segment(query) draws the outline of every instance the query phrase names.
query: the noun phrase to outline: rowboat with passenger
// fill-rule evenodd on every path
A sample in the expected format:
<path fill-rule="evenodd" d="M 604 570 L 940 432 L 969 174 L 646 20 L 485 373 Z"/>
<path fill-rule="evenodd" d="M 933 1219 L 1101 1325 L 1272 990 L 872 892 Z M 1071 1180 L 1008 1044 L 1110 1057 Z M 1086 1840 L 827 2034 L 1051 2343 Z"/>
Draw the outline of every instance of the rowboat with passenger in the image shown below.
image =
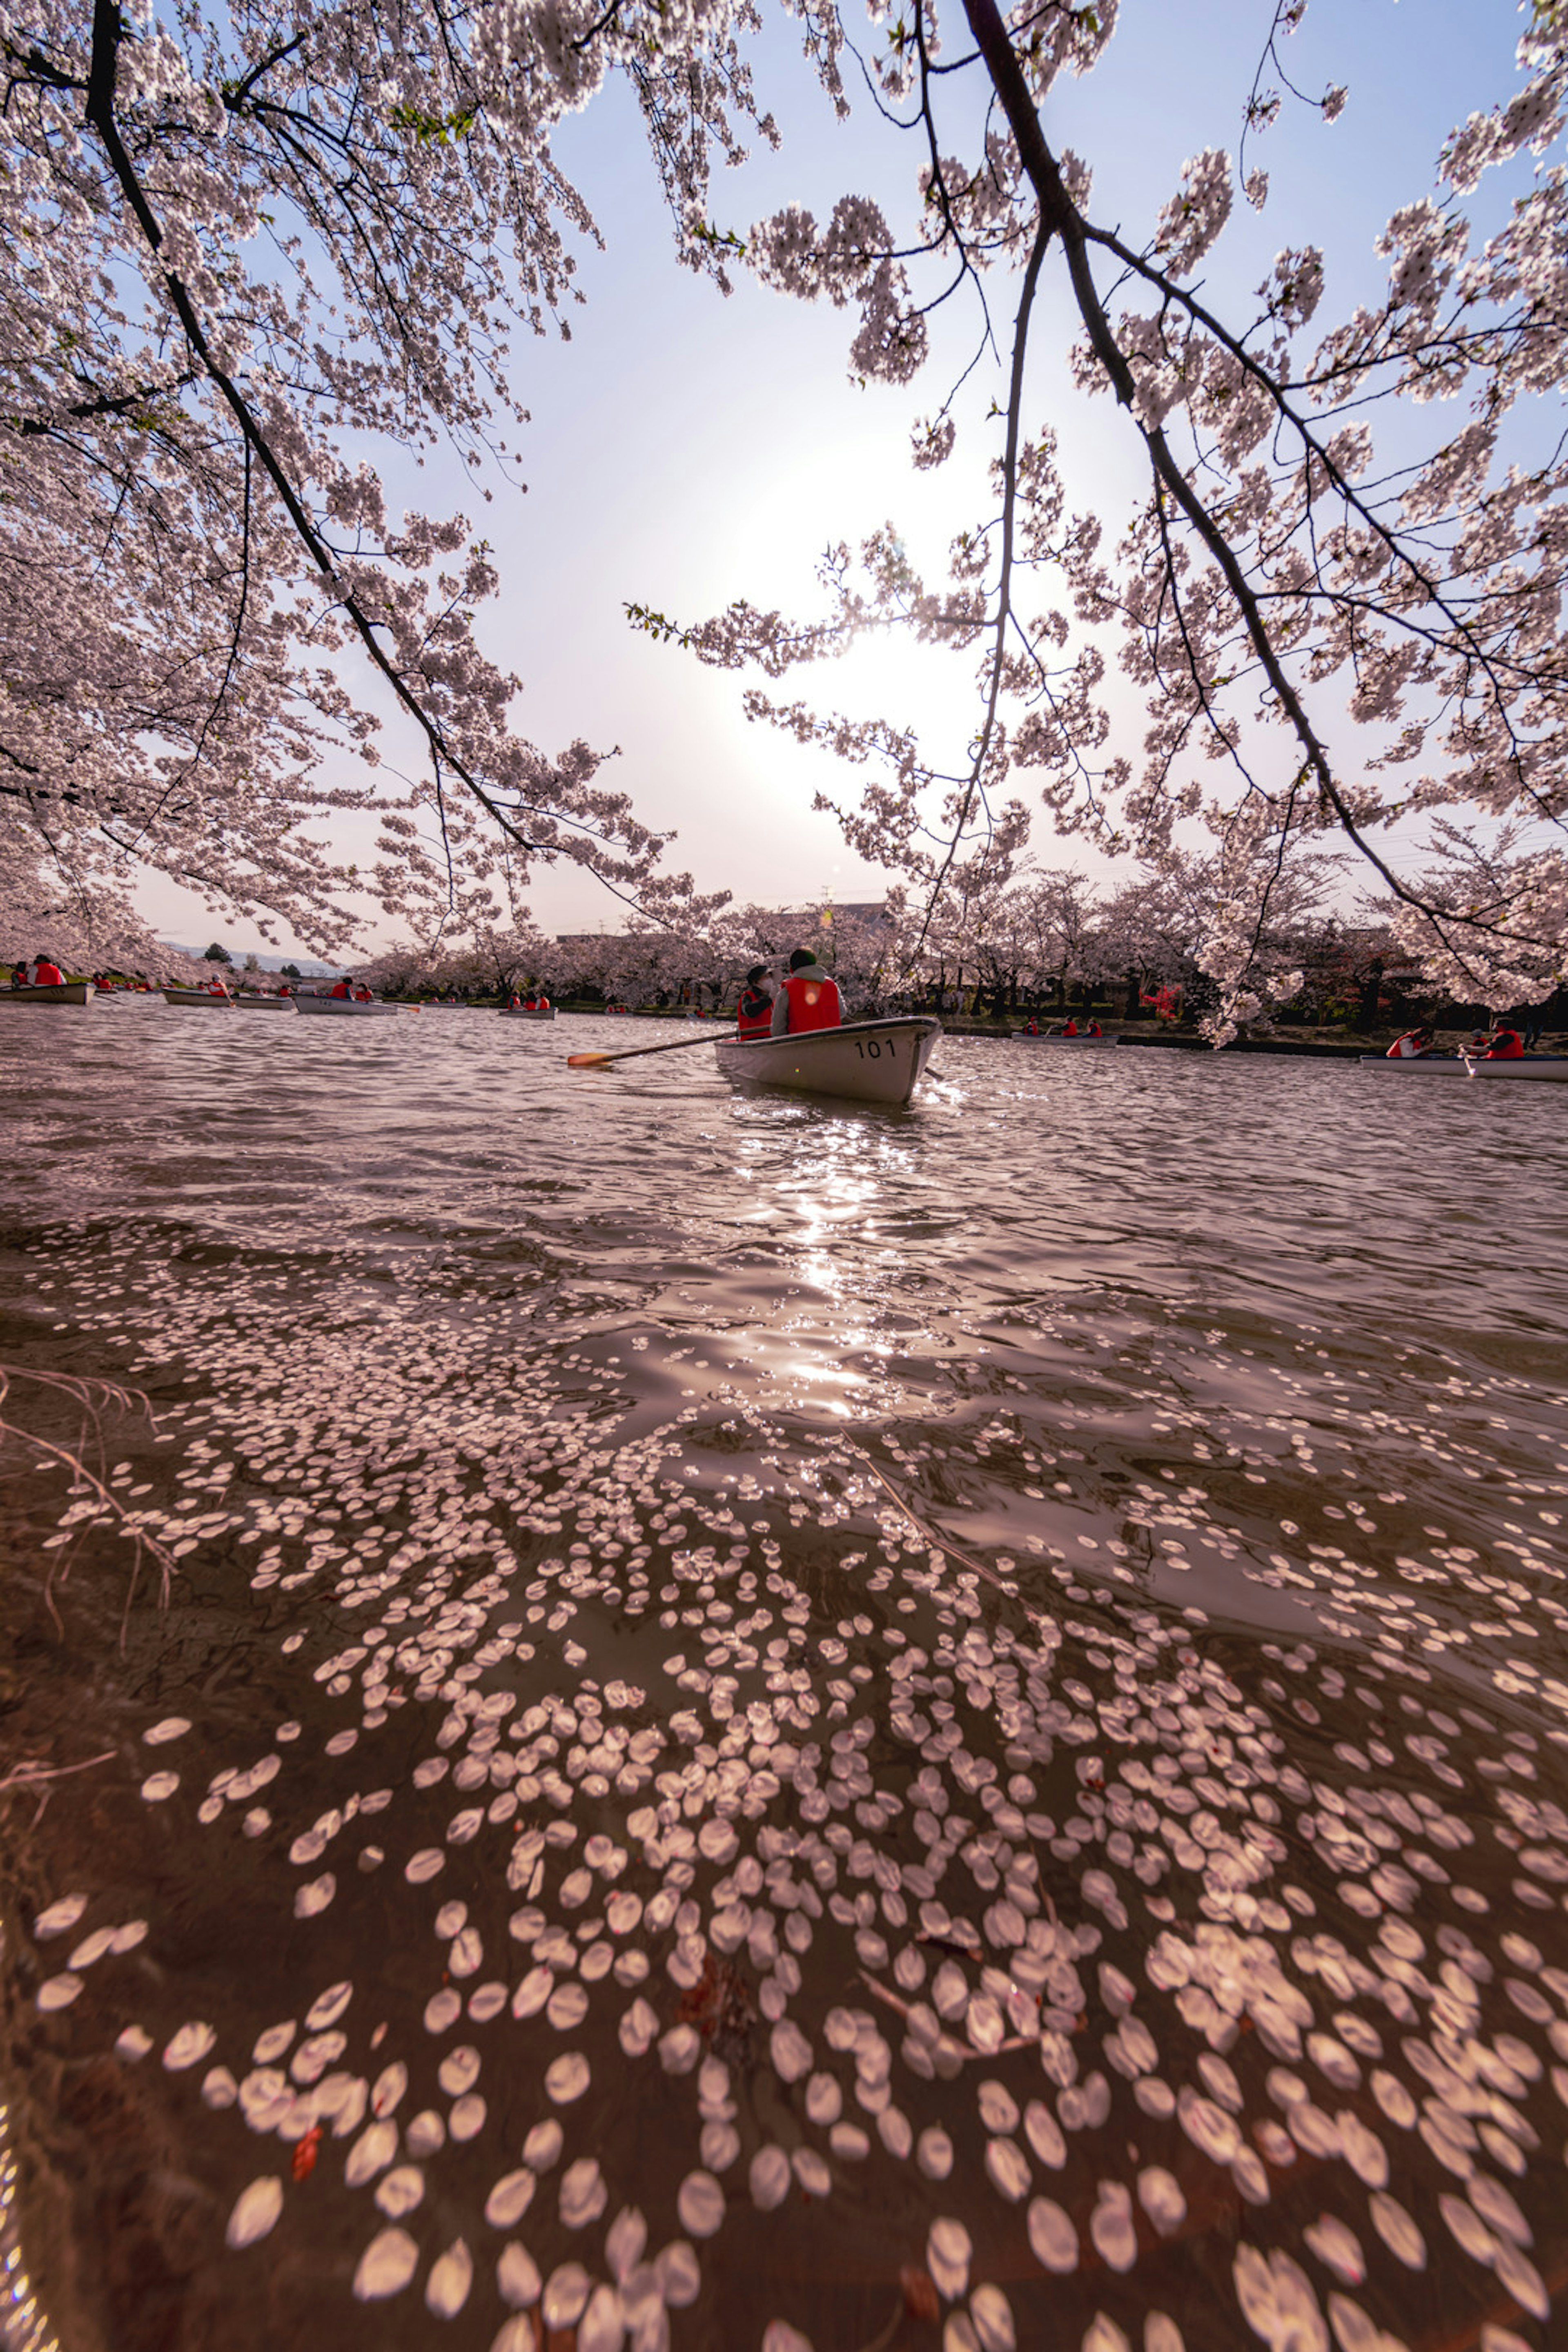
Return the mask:
<path fill-rule="evenodd" d="M 720 1073 L 733 1081 L 886 1106 L 906 1106 L 926 1068 L 942 1028 L 934 1017 L 920 1016 L 878 1020 L 745 1041 L 715 1041 L 714 1049 Z"/>

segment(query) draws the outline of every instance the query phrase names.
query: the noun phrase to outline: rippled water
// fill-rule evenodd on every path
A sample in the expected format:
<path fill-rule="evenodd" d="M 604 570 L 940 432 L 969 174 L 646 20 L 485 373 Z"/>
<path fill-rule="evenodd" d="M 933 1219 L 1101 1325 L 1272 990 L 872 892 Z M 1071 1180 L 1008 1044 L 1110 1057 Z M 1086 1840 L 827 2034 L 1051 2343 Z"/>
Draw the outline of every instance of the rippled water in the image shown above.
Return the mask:
<path fill-rule="evenodd" d="M 1558 1090 L 1406 1082 L 1342 1065 L 949 1041 L 907 1114 L 733 1094 L 697 1051 L 574 1076 L 566 1051 L 629 1041 L 628 1025 L 430 1013 L 370 1024 L 248 1021 L 135 1002 L 47 1015 L 0 1009 L 7 1198 L 0 1241 L 0 1361 L 12 1369 L 4 1536 L 4 2037 L 20 2341 L 96 2348 L 339 2344 L 944 2352 L 1549 2347 L 1568 2263 L 1568 1664 L 1561 1545 L 1568 1191 Z M 147 1420 L 61 1380 L 119 1381 L 151 1399 Z M 74 1490 L 50 1444 L 102 1475 Z"/>

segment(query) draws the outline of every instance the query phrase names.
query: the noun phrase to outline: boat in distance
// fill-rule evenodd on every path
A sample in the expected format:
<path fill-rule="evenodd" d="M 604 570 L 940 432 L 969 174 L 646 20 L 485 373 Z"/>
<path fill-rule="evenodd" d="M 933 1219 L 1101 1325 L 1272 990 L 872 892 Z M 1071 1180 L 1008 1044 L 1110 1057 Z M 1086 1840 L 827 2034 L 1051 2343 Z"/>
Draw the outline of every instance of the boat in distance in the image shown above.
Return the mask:
<path fill-rule="evenodd" d="M 942 1033 L 942 1024 L 932 1016 L 877 1020 L 780 1036 L 714 1043 L 717 1065 L 722 1076 L 734 1080 L 878 1105 L 900 1107 L 908 1103 Z"/>
<path fill-rule="evenodd" d="M 161 992 L 167 1003 L 200 1009 L 233 1009 L 237 1000 L 226 991 L 221 992 L 203 987 L 184 987 L 165 985 Z"/>
<path fill-rule="evenodd" d="M 395 1017 L 401 1009 L 398 1005 L 379 999 L 357 1000 L 348 997 L 321 996 L 300 993 L 293 1000 L 300 1013 L 306 1014 L 356 1017 L 387 1015 Z"/>
<path fill-rule="evenodd" d="M 552 1022 L 556 1019 L 556 1008 L 552 1005 L 545 1008 L 515 1007 L 511 1006 L 499 1008 L 500 1017 Z"/>
<path fill-rule="evenodd" d="M 1521 1057 L 1469 1059 L 1462 1055 L 1426 1055 L 1397 1057 L 1364 1055 L 1359 1057 L 1360 1066 L 1482 1078 L 1568 1082 L 1568 1055 L 1528 1055 Z"/>
<path fill-rule="evenodd" d="M 91 981 L 81 981 L 53 984 L 0 988 L 0 1003 L 72 1005 L 80 1006 L 90 1003 L 99 992 Z"/>
<path fill-rule="evenodd" d="M 256 992 L 237 992 L 232 999 L 237 1009 L 244 1011 L 262 1010 L 276 1013 L 293 1012 L 296 1000 L 290 995 Z"/>

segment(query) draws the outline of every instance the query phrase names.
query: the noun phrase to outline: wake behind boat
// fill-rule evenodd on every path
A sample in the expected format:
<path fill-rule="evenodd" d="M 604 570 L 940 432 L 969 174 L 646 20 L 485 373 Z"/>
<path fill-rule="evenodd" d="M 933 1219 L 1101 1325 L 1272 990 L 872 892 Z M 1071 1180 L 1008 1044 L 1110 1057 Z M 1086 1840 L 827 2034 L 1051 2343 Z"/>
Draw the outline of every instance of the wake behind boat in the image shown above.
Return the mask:
<path fill-rule="evenodd" d="M 873 1021 L 744 1042 L 714 1042 L 720 1072 L 730 1079 L 885 1106 L 906 1106 L 928 1064 L 942 1028 L 938 1019 L 924 1016 Z"/>

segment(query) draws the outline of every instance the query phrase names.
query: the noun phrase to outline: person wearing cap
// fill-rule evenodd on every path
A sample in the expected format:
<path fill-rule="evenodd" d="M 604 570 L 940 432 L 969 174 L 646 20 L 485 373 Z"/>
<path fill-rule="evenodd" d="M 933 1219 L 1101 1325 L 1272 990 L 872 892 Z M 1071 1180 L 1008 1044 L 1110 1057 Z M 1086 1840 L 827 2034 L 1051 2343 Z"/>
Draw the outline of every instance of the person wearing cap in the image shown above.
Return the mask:
<path fill-rule="evenodd" d="M 770 1035 L 774 998 L 766 985 L 768 972 L 766 965 L 758 963 L 748 971 L 737 1008 L 738 1034 L 742 1042 Z"/>
<path fill-rule="evenodd" d="M 773 1036 L 795 1034 L 841 1025 L 842 1009 L 836 981 L 820 967 L 813 950 L 801 946 L 791 952 L 784 985 L 773 1002 L 770 1027 Z"/>
<path fill-rule="evenodd" d="M 37 955 L 33 960 L 29 971 L 29 982 L 34 987 L 64 985 L 64 973 L 51 959 Z"/>
<path fill-rule="evenodd" d="M 1511 1026 L 1501 1023 L 1496 1023 L 1487 1037 L 1483 1056 L 1485 1060 L 1522 1058 L 1524 1052 L 1523 1041 L 1519 1032 Z"/>

